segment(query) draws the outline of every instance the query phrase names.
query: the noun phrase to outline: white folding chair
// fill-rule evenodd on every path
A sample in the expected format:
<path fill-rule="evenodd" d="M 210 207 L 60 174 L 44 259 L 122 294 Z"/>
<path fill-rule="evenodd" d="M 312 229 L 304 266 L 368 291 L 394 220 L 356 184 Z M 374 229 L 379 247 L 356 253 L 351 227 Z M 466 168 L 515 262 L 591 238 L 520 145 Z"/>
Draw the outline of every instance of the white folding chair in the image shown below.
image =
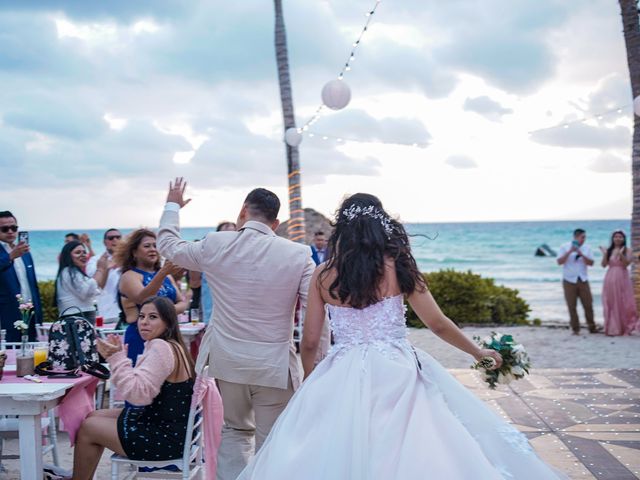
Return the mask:
<path fill-rule="evenodd" d="M 203 457 L 203 435 L 202 431 L 203 415 L 203 406 L 202 401 L 192 406 L 189 412 L 183 457 L 164 461 L 137 461 L 115 454 L 111 455 L 112 480 L 119 480 L 120 466 L 129 465 L 134 467 L 134 471 L 127 474 L 124 480 L 138 479 L 176 478 L 185 480 L 203 477 L 204 466 Z M 139 468 L 146 467 L 164 468 L 172 465 L 176 466 L 181 470 L 176 472 L 159 470 L 151 472 L 140 472 Z"/>

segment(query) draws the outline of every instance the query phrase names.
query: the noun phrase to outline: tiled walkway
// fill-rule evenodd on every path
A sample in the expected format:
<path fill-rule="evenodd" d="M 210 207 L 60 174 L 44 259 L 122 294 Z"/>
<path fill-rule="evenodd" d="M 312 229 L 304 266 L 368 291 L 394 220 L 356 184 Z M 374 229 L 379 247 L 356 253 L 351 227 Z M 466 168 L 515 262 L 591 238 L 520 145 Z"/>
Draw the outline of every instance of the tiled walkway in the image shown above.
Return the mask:
<path fill-rule="evenodd" d="M 455 369 L 450 371 L 464 384 L 527 435 L 536 450 L 543 459 L 566 474 L 572 479 L 626 480 L 640 478 L 640 369 L 538 369 L 525 379 L 515 382 L 508 386 L 500 386 L 494 391 L 489 390 L 471 370 Z"/>
<path fill-rule="evenodd" d="M 573 479 L 623 480 L 640 478 L 640 369 L 538 369 L 525 379 L 491 391 L 480 381 L 476 372 L 469 369 L 449 369 L 460 381 L 528 436 L 533 446 L 543 459 Z M 60 440 L 62 465 L 67 468 L 71 466 L 73 453 L 66 434 L 62 432 Z M 4 462 L 9 471 L 0 474 L 2 480 L 19 478 L 18 463 L 15 459 Z M 100 479 L 109 479 L 109 453 L 104 454 L 96 476 Z M 7 440 L 4 453 L 17 453 L 18 440 Z"/>

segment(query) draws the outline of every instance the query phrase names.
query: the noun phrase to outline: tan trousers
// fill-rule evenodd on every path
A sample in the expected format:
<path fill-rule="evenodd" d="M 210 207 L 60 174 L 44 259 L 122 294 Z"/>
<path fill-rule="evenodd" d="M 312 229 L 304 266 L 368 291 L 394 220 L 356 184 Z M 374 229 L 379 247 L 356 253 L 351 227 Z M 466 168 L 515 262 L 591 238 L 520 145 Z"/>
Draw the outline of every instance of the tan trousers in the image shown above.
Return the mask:
<path fill-rule="evenodd" d="M 287 389 L 240 384 L 218 380 L 218 386 L 222 397 L 224 412 L 224 423 L 222 431 L 222 439 L 218 454 L 217 480 L 235 480 L 247 464 L 250 459 L 261 447 L 278 417 L 283 410 L 294 393 L 290 377 Z"/>
<path fill-rule="evenodd" d="M 577 301 L 579 297 L 585 313 L 585 317 L 590 332 L 596 331 L 596 326 L 594 321 L 593 302 L 589 282 L 579 280 L 574 284 L 567 281 L 563 280 L 564 293 L 570 316 L 570 325 L 574 333 L 579 333 L 580 329 L 580 325 L 577 310 Z"/>

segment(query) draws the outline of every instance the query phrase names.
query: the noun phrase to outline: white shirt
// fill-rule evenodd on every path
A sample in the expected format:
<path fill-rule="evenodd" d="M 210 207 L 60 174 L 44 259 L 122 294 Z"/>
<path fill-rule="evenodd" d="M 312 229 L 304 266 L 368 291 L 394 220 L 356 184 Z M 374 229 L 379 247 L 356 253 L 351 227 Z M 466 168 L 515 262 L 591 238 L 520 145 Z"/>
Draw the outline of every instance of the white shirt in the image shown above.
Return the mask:
<path fill-rule="evenodd" d="M 20 286 L 20 292 L 22 296 L 25 300 L 33 301 L 32 293 L 30 289 L 26 268 L 26 266 L 22 257 L 14 259 L 13 264 Z M 7 253 L 11 254 L 12 248 L 8 243 L 4 242 L 0 242 L 7 252 Z"/>
<path fill-rule="evenodd" d="M 563 279 L 571 283 L 576 283 L 580 280 L 585 282 L 588 281 L 587 266 L 583 259 L 578 257 L 578 252 L 572 252 L 563 265 Z M 593 254 L 589 246 L 584 243 L 579 249 L 582 256 L 586 257 L 590 260 L 593 260 Z M 572 247 L 572 242 L 568 242 L 560 247 L 557 258 L 559 258 L 566 254 Z"/>
<path fill-rule="evenodd" d="M 100 294 L 97 296 L 98 311 L 98 315 L 103 316 L 106 322 L 110 320 L 115 321 L 119 318 L 120 312 L 120 308 L 117 301 L 118 290 L 118 286 L 121 275 L 120 269 L 108 269 L 108 276 Z M 97 262 L 100 256 L 95 254 L 89 261 L 86 268 L 87 275 L 91 277 L 96 273 L 97 267 Z M 108 259 L 111 260 L 111 254 Z"/>
<path fill-rule="evenodd" d="M 96 280 L 90 277 L 83 275 L 79 272 L 74 272 L 72 281 L 69 267 L 66 267 L 61 273 L 60 277 L 57 282 L 57 300 L 59 313 L 62 314 L 64 310 L 72 306 L 78 307 L 83 312 L 90 311 L 94 311 L 94 303 L 100 291 L 97 284 Z M 75 309 L 66 313 L 68 314 L 78 313 Z"/>

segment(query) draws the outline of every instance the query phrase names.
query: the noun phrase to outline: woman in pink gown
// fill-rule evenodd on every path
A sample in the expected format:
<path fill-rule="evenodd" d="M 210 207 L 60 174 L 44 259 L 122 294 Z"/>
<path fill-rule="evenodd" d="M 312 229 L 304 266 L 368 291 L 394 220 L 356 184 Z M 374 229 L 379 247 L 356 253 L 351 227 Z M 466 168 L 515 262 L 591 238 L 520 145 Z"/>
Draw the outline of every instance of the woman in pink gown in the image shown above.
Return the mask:
<path fill-rule="evenodd" d="M 627 268 L 632 261 L 631 250 L 626 247 L 626 236 L 622 230 L 617 230 L 613 232 L 609 248 L 600 247 L 603 254 L 602 267 L 608 267 L 604 280 L 602 295 L 602 301 L 604 313 L 604 326 L 605 334 L 610 336 L 627 335 L 640 328 L 630 274 Z"/>

